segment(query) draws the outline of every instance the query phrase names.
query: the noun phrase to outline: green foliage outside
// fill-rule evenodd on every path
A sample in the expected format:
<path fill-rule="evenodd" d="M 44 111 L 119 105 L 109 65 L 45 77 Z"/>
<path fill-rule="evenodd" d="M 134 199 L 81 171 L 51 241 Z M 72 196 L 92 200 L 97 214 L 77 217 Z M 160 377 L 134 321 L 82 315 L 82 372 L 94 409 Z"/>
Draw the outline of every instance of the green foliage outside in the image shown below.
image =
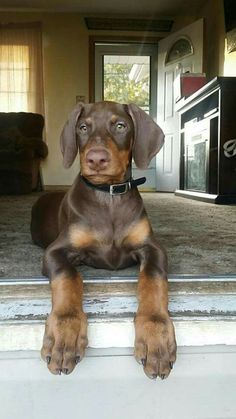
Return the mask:
<path fill-rule="evenodd" d="M 104 100 L 109 100 L 124 103 L 130 103 L 132 102 L 139 106 L 143 108 L 149 108 L 149 77 L 143 79 L 137 83 L 133 80 L 129 80 L 129 74 L 132 68 L 132 64 L 104 64 Z"/>

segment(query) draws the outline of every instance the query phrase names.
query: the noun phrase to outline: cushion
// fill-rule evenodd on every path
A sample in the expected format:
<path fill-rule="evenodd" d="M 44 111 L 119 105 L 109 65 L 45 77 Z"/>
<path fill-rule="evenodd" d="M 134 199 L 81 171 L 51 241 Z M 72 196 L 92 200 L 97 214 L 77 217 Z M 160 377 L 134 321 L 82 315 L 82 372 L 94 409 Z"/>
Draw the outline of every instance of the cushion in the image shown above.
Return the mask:
<path fill-rule="evenodd" d="M 6 128 L 2 130 L 0 130 L 0 151 L 13 151 L 15 150 L 15 146 L 17 141 L 22 135 L 17 127 L 11 126 L 13 127 Z"/>
<path fill-rule="evenodd" d="M 11 152 L 22 150 L 31 150 L 35 157 L 41 158 L 45 158 L 48 154 L 48 148 L 45 142 L 41 138 L 27 137 L 23 136 L 17 127 L 12 126 L 6 129 L 0 131 L 0 153 L 7 151 Z"/>

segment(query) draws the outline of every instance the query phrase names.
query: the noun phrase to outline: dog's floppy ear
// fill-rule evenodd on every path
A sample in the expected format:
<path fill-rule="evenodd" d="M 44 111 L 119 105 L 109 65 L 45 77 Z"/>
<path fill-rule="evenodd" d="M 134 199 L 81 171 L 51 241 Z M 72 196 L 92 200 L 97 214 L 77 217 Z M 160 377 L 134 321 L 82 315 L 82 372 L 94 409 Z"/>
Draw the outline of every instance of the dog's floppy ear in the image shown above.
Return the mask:
<path fill-rule="evenodd" d="M 127 110 L 133 121 L 134 127 L 134 134 L 133 157 L 136 164 L 139 169 L 146 169 L 148 166 L 152 158 L 158 153 L 162 146 L 164 142 L 164 136 L 163 132 L 160 127 L 156 124 L 150 116 L 135 104 L 127 104 Z"/>
<path fill-rule="evenodd" d="M 69 168 L 73 163 L 77 154 L 78 150 L 78 145 L 76 133 L 76 125 L 83 108 L 83 104 L 79 103 L 78 103 L 76 107 L 71 113 L 66 123 L 63 128 L 60 138 L 61 151 L 63 155 L 63 164 L 65 168 Z"/>

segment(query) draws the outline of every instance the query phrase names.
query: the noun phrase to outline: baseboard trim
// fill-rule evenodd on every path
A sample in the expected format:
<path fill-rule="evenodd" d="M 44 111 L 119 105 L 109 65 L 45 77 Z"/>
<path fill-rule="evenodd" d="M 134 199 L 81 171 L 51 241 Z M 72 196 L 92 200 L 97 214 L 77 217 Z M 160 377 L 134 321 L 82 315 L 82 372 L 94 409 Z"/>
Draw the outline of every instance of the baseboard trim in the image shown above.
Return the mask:
<path fill-rule="evenodd" d="M 71 186 L 72 185 L 44 185 L 44 191 L 59 191 L 63 190 L 67 191 Z"/>
<path fill-rule="evenodd" d="M 236 194 L 231 194 L 225 195 L 221 194 L 218 195 L 199 192 L 183 190 L 176 190 L 175 193 L 176 196 L 182 197 L 190 199 L 197 200 L 209 203 L 218 204 L 236 204 Z"/>
<path fill-rule="evenodd" d="M 190 199 L 197 200 L 210 203 L 216 203 L 216 201 L 217 195 L 209 194 L 205 193 L 188 191 L 182 190 L 176 190 L 175 193 L 175 195 L 181 197 Z"/>

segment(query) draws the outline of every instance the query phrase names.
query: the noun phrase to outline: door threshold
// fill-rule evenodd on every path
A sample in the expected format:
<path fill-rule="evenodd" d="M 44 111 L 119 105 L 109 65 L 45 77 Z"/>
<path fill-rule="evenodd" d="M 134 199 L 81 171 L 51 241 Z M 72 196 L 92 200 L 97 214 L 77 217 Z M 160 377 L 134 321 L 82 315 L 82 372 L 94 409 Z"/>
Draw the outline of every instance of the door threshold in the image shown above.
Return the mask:
<path fill-rule="evenodd" d="M 222 282 L 227 281 L 232 282 L 236 281 L 236 271 L 235 273 L 229 274 L 172 274 L 168 275 L 168 283 L 177 282 L 203 282 L 207 281 L 214 282 Z M 136 283 L 138 279 L 138 275 L 119 275 L 95 276 L 87 275 L 83 273 L 83 283 L 110 283 L 108 282 L 116 283 Z M 30 284 L 34 285 L 45 284 L 49 284 L 49 281 L 47 277 L 40 275 L 39 276 L 23 277 L 4 277 L 0 278 L 0 285 L 17 285 Z"/>

